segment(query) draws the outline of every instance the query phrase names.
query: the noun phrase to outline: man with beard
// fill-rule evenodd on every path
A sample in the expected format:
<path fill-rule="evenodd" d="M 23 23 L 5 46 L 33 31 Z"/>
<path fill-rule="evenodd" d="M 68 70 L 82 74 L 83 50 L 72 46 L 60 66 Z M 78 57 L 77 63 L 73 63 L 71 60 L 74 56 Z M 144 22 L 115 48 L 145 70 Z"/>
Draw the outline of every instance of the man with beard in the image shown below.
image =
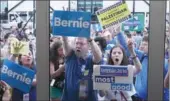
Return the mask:
<path fill-rule="evenodd" d="M 78 38 L 80 37 L 75 38 L 75 47 L 73 46 L 69 46 L 68 41 L 69 40 L 65 37 L 63 37 L 63 39 L 64 53 L 66 57 L 65 66 L 65 84 L 64 91 L 62 99 L 62 101 L 97 101 L 97 97 L 95 92 L 93 89 L 92 75 L 93 73 L 93 64 L 95 64 L 99 63 L 102 59 L 102 53 L 100 49 L 93 39 L 88 39 L 90 40 L 83 38 Z M 88 52 L 89 48 L 88 43 L 90 44 L 91 48 L 92 55 L 89 55 Z"/>

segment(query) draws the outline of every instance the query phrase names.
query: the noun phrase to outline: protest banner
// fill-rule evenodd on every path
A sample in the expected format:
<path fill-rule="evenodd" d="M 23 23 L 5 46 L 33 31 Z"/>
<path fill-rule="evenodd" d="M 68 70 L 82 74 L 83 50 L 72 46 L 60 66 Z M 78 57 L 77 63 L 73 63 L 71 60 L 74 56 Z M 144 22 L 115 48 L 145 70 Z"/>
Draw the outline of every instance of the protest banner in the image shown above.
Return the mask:
<path fill-rule="evenodd" d="M 133 78 L 133 73 L 132 68 L 129 67 L 131 66 L 121 66 L 105 65 L 94 65 L 93 70 L 94 71 L 93 74 L 93 82 L 94 90 L 115 90 L 126 91 L 130 91 L 132 90 Z"/>
<path fill-rule="evenodd" d="M 145 13 L 143 12 L 134 12 L 134 16 L 130 19 L 129 20 L 124 22 L 123 24 L 122 22 L 122 31 L 127 31 L 125 30 L 132 31 L 143 31 L 145 26 L 144 27 L 145 23 Z"/>
<path fill-rule="evenodd" d="M 54 11 L 53 16 L 53 34 L 55 35 L 66 36 L 81 37 L 85 37 L 89 38 L 90 36 L 90 25 L 91 17 L 91 13 L 87 12 L 76 12 L 70 11 L 72 12 L 68 11 Z"/>
<path fill-rule="evenodd" d="M 131 19 L 131 14 L 125 1 L 121 2 L 123 1 L 119 2 L 104 9 L 102 9 L 97 11 L 96 14 L 100 23 L 101 24 L 103 29 L 106 29 L 112 26 L 116 25 L 125 21 L 129 19 L 130 17 Z"/>
<path fill-rule="evenodd" d="M 21 90 L 23 92 L 28 93 L 30 90 L 34 76 L 35 76 L 35 72 L 31 70 L 26 67 L 23 67 L 9 60 L 4 60 L 3 65 L 1 69 L 1 80 L 5 81 L 8 84 L 13 88 L 15 88 Z"/>

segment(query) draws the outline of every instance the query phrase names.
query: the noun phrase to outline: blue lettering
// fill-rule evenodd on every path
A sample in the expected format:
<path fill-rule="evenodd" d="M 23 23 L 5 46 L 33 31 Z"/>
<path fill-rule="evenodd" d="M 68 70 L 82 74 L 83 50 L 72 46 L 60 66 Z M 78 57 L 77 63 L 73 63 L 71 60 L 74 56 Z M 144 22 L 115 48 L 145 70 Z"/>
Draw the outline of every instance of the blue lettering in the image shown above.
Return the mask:
<path fill-rule="evenodd" d="M 118 84 L 114 83 L 116 84 L 111 84 L 111 90 L 115 90 L 126 91 L 131 91 L 132 89 L 132 85 L 130 84 L 120 84 L 116 83 Z"/>

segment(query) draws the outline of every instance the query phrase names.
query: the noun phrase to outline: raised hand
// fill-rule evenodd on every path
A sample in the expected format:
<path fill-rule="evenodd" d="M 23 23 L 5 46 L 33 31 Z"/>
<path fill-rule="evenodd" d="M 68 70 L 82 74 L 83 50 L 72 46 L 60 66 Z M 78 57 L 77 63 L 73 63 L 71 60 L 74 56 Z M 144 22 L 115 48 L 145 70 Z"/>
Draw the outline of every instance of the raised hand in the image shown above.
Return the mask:
<path fill-rule="evenodd" d="M 118 24 L 115 29 L 116 34 L 120 33 L 121 31 L 121 24 Z"/>
<path fill-rule="evenodd" d="M 2 84 L 3 88 L 4 91 L 10 88 L 10 86 L 5 82 L 1 80 L 0 83 L 1 86 Z"/>
<path fill-rule="evenodd" d="M 129 39 L 128 42 L 128 47 L 131 54 L 134 55 L 135 54 L 134 49 L 134 44 L 132 39 Z"/>
<path fill-rule="evenodd" d="M 12 41 L 11 44 L 11 53 L 17 55 L 18 55 L 20 51 L 24 46 L 24 43 L 23 45 L 21 41 Z"/>
<path fill-rule="evenodd" d="M 114 37 L 120 33 L 121 31 L 121 24 L 119 24 L 115 26 L 109 29 L 109 30 L 112 34 L 112 37 Z"/>

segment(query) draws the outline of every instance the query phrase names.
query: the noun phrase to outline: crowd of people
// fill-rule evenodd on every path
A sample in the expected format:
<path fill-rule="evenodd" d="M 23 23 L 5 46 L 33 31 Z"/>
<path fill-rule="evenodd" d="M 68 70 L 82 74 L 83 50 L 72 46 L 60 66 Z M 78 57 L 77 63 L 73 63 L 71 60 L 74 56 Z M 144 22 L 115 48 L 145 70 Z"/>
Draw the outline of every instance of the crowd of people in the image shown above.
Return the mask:
<path fill-rule="evenodd" d="M 50 53 L 52 53 L 49 57 L 53 58 L 55 53 L 56 55 L 55 63 L 53 59 L 50 60 L 50 68 L 51 80 L 56 82 L 56 85 L 51 85 L 51 93 L 50 91 L 52 101 L 133 101 L 147 101 L 147 91 L 148 85 L 147 87 L 148 77 L 148 56 L 149 28 L 146 28 L 142 31 L 121 31 L 120 25 L 116 27 L 106 30 L 95 32 L 91 30 L 91 34 L 95 34 L 90 39 L 82 38 L 78 37 L 74 38 L 73 43 L 69 44 L 69 37 L 57 37 L 56 40 L 51 43 Z M 119 91 L 93 90 L 93 78 L 92 80 L 93 72 L 93 65 L 97 65 L 128 65 L 133 73 L 134 80 L 133 87 L 132 91 Z M 164 70 L 165 87 L 164 90 L 164 101 L 168 101 L 169 97 L 168 80 L 169 80 L 168 63 L 169 57 L 168 53 L 169 49 L 169 29 L 166 34 L 165 49 L 165 64 L 163 68 Z M 57 84 L 63 84 L 62 86 L 58 86 Z M 54 53 L 54 48 L 56 50 Z M 62 61 L 65 60 L 65 62 Z M 65 75 L 62 74 L 65 73 Z"/>
<path fill-rule="evenodd" d="M 107 30 L 95 31 L 91 30 L 91 36 L 89 39 L 81 37 L 73 37 L 73 38 L 61 36 L 57 36 L 51 35 L 50 40 L 50 78 L 50 97 L 51 101 L 133 101 L 147 101 L 147 96 L 148 68 L 148 56 L 149 28 L 145 28 L 144 30 L 140 31 L 121 31 L 121 25 L 119 25 L 114 27 Z M 4 59 L 8 59 L 20 65 L 28 68 L 36 72 L 36 36 L 31 25 L 23 29 L 21 22 L 17 24 L 13 25 L 8 29 L 1 28 L 1 42 L 0 46 L 1 50 L 1 67 L 2 67 Z M 132 91 L 123 91 L 101 90 L 93 90 L 93 78 L 92 80 L 93 72 L 93 65 L 122 65 L 126 65 L 129 67 L 128 70 L 132 71 L 133 78 Z M 2 80 L 0 83 L 0 96 L 3 101 L 23 101 L 25 93 L 15 88 L 9 87 L 11 86 Z M 165 49 L 165 66 L 163 67 L 164 71 L 164 75 L 165 81 L 164 86 L 164 101 L 169 101 L 169 68 L 168 70 L 169 56 L 168 52 L 169 50 L 169 30 L 166 34 Z M 20 41 L 29 42 L 29 50 L 28 54 L 11 54 L 11 44 L 14 44 L 14 49 L 21 49 L 17 44 L 19 43 L 11 43 L 15 39 Z M 36 75 L 33 81 L 29 94 L 29 101 L 36 101 Z"/>
<path fill-rule="evenodd" d="M 1 26 L 1 31 L 0 46 L 1 50 L 0 59 L 1 59 L 0 64 L 1 68 L 2 68 L 4 60 L 7 59 L 19 65 L 34 71 L 36 72 L 35 56 L 36 52 L 36 38 L 33 32 L 33 28 L 32 25 L 29 25 L 25 28 L 23 28 L 23 24 L 22 22 L 20 23 L 15 23 L 10 26 L 10 28 L 3 28 L 5 27 Z M 25 100 L 24 97 L 25 93 L 22 91 L 16 88 L 13 88 L 8 84 L 4 81 L 1 80 L 0 83 L 0 88 L 1 86 L 0 93 L 1 101 L 21 101 Z M 29 51 L 25 54 L 15 54 L 11 53 L 11 48 L 13 47 L 15 52 L 17 49 L 17 51 L 21 49 L 20 41 L 21 42 L 29 42 L 29 49 L 26 51 Z M 32 101 L 36 101 L 36 76 L 35 76 L 33 81 L 31 87 L 29 94 L 29 100 Z M 14 43 L 14 40 L 18 40 L 16 41 Z"/>

